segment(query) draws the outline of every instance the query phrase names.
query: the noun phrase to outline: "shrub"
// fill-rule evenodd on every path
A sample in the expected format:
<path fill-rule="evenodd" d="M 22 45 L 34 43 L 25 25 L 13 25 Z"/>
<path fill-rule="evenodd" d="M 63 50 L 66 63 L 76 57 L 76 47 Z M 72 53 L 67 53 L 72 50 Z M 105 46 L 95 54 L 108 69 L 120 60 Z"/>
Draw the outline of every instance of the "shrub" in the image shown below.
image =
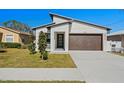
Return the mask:
<path fill-rule="evenodd" d="M 35 54 L 37 52 L 35 50 L 36 46 L 35 48 L 35 43 L 32 43 L 28 45 L 28 49 L 30 52 L 30 54 Z"/>
<path fill-rule="evenodd" d="M 3 44 L 0 43 L 0 49 L 1 49 L 5 48 Z"/>
<path fill-rule="evenodd" d="M 21 45 L 21 49 L 27 49 L 28 47 L 28 45 Z"/>
<path fill-rule="evenodd" d="M 48 58 L 48 52 L 46 50 L 43 54 L 43 60 L 47 60 Z"/>
<path fill-rule="evenodd" d="M 21 44 L 19 43 L 11 43 L 7 42 L 4 42 L 0 43 L 0 45 L 4 46 L 4 48 L 21 48 Z"/>
<path fill-rule="evenodd" d="M 2 44 L 0 44 L 0 53 L 7 52 L 6 50 Z"/>
<path fill-rule="evenodd" d="M 40 58 L 44 59 L 43 58 L 43 53 L 44 53 L 47 46 L 47 38 L 45 34 L 44 32 L 43 34 L 42 30 L 39 35 L 38 45 L 40 46 L 38 47 L 40 54 Z"/>

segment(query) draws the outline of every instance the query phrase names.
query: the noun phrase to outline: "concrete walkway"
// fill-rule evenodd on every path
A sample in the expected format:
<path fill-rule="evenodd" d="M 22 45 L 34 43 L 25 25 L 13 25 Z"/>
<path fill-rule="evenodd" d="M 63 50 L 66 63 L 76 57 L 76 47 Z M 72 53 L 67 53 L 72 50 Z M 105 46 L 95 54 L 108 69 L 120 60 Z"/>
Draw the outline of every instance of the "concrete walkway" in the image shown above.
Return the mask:
<path fill-rule="evenodd" d="M 42 81 L 51 80 L 49 81 L 54 80 L 67 80 L 71 81 L 72 80 L 80 81 L 84 81 L 84 80 L 81 75 L 79 71 L 75 68 L 0 68 L 0 80 L 44 80 Z"/>
<path fill-rule="evenodd" d="M 78 67 L 78 69 L 82 74 L 84 76 L 84 80 L 87 82 L 103 83 L 109 83 L 109 82 L 113 83 L 118 82 L 116 83 L 123 82 L 124 84 L 124 57 L 113 54 L 108 53 L 99 51 L 70 51 L 71 56 L 75 62 Z"/>

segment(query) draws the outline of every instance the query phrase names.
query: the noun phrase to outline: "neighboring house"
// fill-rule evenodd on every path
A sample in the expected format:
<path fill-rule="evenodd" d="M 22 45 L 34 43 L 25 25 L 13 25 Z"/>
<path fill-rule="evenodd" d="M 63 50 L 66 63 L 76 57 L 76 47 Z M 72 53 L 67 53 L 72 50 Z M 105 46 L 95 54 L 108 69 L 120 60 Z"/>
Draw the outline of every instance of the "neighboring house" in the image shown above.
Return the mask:
<path fill-rule="evenodd" d="M 85 22 L 75 19 L 63 16 L 56 14 L 54 14 L 50 13 L 51 19 L 52 19 L 52 23 L 49 24 L 36 27 L 35 27 L 32 29 L 36 31 L 36 47 L 38 51 L 38 43 L 39 33 L 42 31 L 47 34 L 47 41 L 48 45 L 47 50 L 51 51 L 52 52 L 60 52 L 58 51 L 68 52 L 70 50 L 95 50 L 106 51 L 107 41 L 107 31 L 108 31 L 111 29 L 106 27 L 94 24 Z"/>
<path fill-rule="evenodd" d="M 4 27 L 0 27 L 0 42 L 11 42 L 16 43 L 27 44 L 29 40 L 29 37 L 32 35 L 30 33 L 24 32 L 19 31 L 11 29 L 11 28 Z"/>
<path fill-rule="evenodd" d="M 0 31 L 0 43 L 2 40 L 2 35 L 3 35 Z"/>
<path fill-rule="evenodd" d="M 107 39 L 108 41 L 109 51 L 112 51 L 112 48 L 118 48 L 119 49 L 124 48 L 124 30 L 120 30 L 122 31 L 119 31 L 108 34 Z"/>

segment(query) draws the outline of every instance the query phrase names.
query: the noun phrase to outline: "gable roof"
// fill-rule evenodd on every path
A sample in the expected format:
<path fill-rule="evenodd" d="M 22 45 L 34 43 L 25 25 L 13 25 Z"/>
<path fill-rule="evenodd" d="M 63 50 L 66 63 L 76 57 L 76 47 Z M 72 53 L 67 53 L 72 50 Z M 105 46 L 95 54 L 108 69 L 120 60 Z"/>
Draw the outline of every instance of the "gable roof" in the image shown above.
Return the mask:
<path fill-rule="evenodd" d="M 120 35 L 124 35 L 124 30 L 119 31 L 115 32 L 114 32 L 107 35 L 108 36 L 113 36 Z"/>
<path fill-rule="evenodd" d="M 38 28 L 47 27 L 51 27 L 64 24 L 71 23 L 73 21 L 66 21 L 68 22 L 57 23 L 59 24 L 51 23 L 47 24 L 36 27 L 32 28 L 34 30 Z"/>
<path fill-rule="evenodd" d="M 34 30 L 38 28 L 45 27 L 55 24 L 56 23 L 49 23 L 47 24 L 46 24 L 35 27 L 31 28 Z"/>
<path fill-rule="evenodd" d="M 0 27 L 1 28 L 15 33 L 19 34 L 28 35 L 32 35 L 30 33 L 18 31 L 19 30 L 14 30 L 10 28 L 4 27 Z"/>
<path fill-rule="evenodd" d="M 83 23 L 90 25 L 91 25 L 103 28 L 108 30 L 112 30 L 110 28 L 103 26 L 91 23 L 86 22 L 76 19 L 75 19 L 68 17 L 60 15 L 53 13 L 49 13 L 53 21 L 53 16 L 57 16 L 65 19 L 75 21 Z"/>
<path fill-rule="evenodd" d="M 64 22 L 56 24 L 54 24 L 46 27 L 52 27 L 64 24 L 71 23 L 73 21 L 66 21 L 68 22 Z"/>

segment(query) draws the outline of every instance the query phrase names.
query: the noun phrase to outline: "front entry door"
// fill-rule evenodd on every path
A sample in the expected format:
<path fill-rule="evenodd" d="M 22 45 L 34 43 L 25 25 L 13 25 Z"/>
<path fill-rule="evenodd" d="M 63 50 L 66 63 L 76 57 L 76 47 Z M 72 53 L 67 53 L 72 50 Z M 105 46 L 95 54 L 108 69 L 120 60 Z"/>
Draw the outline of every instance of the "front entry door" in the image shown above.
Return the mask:
<path fill-rule="evenodd" d="M 64 48 L 64 34 L 57 34 L 57 48 Z"/>

